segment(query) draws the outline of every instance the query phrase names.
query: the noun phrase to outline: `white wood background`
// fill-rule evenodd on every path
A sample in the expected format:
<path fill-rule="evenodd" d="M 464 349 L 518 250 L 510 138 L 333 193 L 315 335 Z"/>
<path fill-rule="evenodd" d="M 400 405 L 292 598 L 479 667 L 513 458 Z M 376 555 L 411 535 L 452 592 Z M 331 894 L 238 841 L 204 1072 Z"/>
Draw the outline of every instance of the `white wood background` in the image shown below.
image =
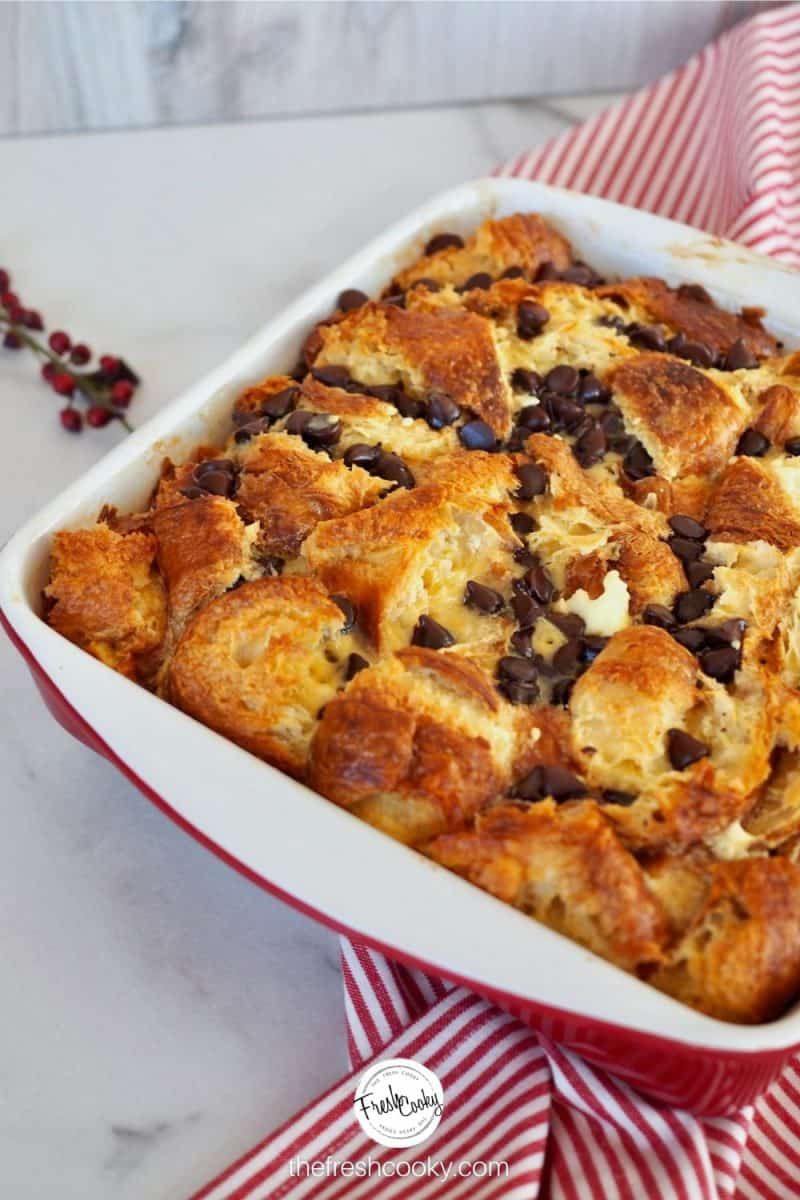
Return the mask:
<path fill-rule="evenodd" d="M 223 2 L 39 0 L 0 3 L 0 135 L 230 120 L 271 115 L 369 109 L 473 100 L 625 89 L 653 78 L 684 60 L 726 27 L 752 14 L 760 5 L 733 0 L 645 2 L 610 0 L 379 0 Z"/>

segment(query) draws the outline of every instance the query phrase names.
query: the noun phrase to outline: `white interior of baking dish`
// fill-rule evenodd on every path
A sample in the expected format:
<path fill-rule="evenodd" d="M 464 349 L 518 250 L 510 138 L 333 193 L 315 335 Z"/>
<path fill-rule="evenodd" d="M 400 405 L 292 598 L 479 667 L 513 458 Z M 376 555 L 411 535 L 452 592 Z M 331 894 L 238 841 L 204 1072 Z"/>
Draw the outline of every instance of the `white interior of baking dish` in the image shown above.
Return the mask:
<path fill-rule="evenodd" d="M 86 655 L 46 626 L 38 616 L 52 531 L 93 521 L 104 502 L 129 510 L 145 503 L 165 453 L 179 459 L 200 439 L 225 435 L 232 399 L 245 384 L 292 366 L 311 323 L 330 312 L 343 287 L 379 291 L 399 265 L 414 259 L 431 233 L 447 229 L 468 234 L 483 218 L 527 210 L 541 212 L 574 243 L 577 253 L 608 276 L 652 272 L 672 283 L 699 282 L 724 306 L 760 305 L 768 309 L 767 325 L 790 346 L 800 344 L 800 273 L 684 226 L 600 200 L 533 183 L 494 178 L 465 185 L 438 196 L 385 233 L 299 299 L 223 364 L 148 422 L 26 524 L 0 555 L 0 606 L 16 632 L 69 701 L 127 766 L 197 830 L 268 882 L 337 923 L 442 970 L 525 999 L 706 1048 L 753 1051 L 800 1043 L 800 1012 L 797 1008 L 772 1024 L 755 1027 L 734 1026 L 699 1014 L 607 963 L 379 833 Z"/>

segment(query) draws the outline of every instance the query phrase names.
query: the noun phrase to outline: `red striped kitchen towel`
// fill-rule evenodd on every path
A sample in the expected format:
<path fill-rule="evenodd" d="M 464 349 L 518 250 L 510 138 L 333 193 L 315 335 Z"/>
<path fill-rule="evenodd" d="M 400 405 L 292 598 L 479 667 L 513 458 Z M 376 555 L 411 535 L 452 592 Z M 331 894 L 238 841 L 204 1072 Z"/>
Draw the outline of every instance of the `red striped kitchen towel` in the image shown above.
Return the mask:
<path fill-rule="evenodd" d="M 389 962 L 382 956 L 342 940 L 342 953 L 349 1049 L 353 1071 L 200 1192 L 194 1200 L 274 1200 L 278 1198 L 458 1200 L 742 1200 L 797 1200 L 800 1196 L 800 1055 L 755 1107 L 720 1118 L 699 1120 L 681 1111 L 655 1107 L 624 1084 L 528 1029 L 513 1017 L 463 989 Z M 800 7 L 770 9 L 726 34 L 682 68 L 588 122 L 503 166 L 498 173 L 542 180 L 668 215 L 800 266 Z M 385 1149 L 364 1135 L 353 1113 L 354 1088 L 366 1064 L 374 1057 L 418 1059 L 436 1073 L 445 1088 L 446 1118 L 426 1143 L 403 1150 Z M 323 1175 L 306 1173 L 312 1163 L 322 1164 Z M 352 1173 L 341 1174 L 341 1163 L 353 1164 Z"/>

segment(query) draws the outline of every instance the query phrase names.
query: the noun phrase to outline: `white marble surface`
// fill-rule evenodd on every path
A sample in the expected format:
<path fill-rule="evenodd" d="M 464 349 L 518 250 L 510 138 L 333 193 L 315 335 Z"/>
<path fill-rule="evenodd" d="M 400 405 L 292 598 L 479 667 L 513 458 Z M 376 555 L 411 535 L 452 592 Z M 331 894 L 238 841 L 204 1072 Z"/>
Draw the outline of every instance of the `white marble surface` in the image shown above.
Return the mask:
<path fill-rule="evenodd" d="M 45 711 L 22 664 L 0 634 L 0 947 L 0 1194 L 19 1200 L 172 1200 L 187 1195 L 337 1077 L 346 1066 L 336 939 L 244 880 L 180 832 L 108 765 L 68 737 Z M 440 188 L 487 171 L 493 164 L 567 126 L 568 115 L 523 104 L 480 106 L 375 116 L 291 120 L 183 130 L 0 141 L 0 261 L 11 270 L 23 299 L 96 348 L 126 355 L 147 381 L 130 414 L 138 423 L 206 370 L 305 286 L 387 223 Z M 57 426 L 57 400 L 36 378 L 28 357 L 0 351 L 0 403 L 6 444 L 1 466 L 0 540 L 106 450 L 121 434 L 113 428 L 72 438 Z"/>

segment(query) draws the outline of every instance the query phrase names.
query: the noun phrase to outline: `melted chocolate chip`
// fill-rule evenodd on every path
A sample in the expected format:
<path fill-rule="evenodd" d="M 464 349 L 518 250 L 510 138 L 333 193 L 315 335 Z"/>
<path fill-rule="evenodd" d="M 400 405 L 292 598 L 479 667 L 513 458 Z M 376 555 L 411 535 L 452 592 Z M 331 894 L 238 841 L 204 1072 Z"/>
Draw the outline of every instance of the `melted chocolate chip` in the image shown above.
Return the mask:
<path fill-rule="evenodd" d="M 342 431 L 342 425 L 341 421 L 329 414 L 324 413 L 312 414 L 310 418 L 304 425 L 302 435 L 305 441 L 313 448 L 333 446 L 339 441 Z"/>
<path fill-rule="evenodd" d="M 727 683 L 732 680 L 736 671 L 740 664 L 740 653 L 730 645 L 722 648 L 710 649 L 700 654 L 699 659 L 701 668 L 705 674 L 723 683 Z"/>
<path fill-rule="evenodd" d="M 593 422 L 579 437 L 573 447 L 574 456 L 584 470 L 601 461 L 607 452 L 607 441 L 605 432 L 599 424 Z"/>
<path fill-rule="evenodd" d="M 553 584 L 542 565 L 537 562 L 519 580 L 515 580 L 513 586 L 520 591 L 528 594 L 543 605 L 547 605 L 555 598 L 556 592 Z"/>
<path fill-rule="evenodd" d="M 493 589 L 476 581 L 467 581 L 464 600 L 467 605 L 487 614 L 494 614 L 500 612 L 504 606 L 504 601 L 502 595 Z"/>
<path fill-rule="evenodd" d="M 634 803 L 638 798 L 636 794 L 614 789 L 608 789 L 602 792 L 602 799 L 604 803 L 613 804 L 619 806 L 627 807 Z"/>
<path fill-rule="evenodd" d="M 740 437 L 736 447 L 735 454 L 742 456 L 757 457 L 762 457 L 770 447 L 770 443 L 766 436 L 753 428 L 749 428 L 744 431 Z"/>
<path fill-rule="evenodd" d="M 459 429 L 458 433 L 459 439 L 466 449 L 489 451 L 494 449 L 496 445 L 496 437 L 490 426 L 482 420 L 476 419 L 468 422 Z"/>
<path fill-rule="evenodd" d="M 557 680 L 552 687 L 551 698 L 551 703 L 556 706 L 567 707 L 570 700 L 575 681 L 570 678 Z"/>
<path fill-rule="evenodd" d="M 434 279 L 426 277 L 422 277 L 411 283 L 409 290 L 423 288 L 432 292 L 435 293 L 440 291 L 442 285 Z"/>
<path fill-rule="evenodd" d="M 700 560 L 685 564 L 684 571 L 691 588 L 696 589 L 713 577 L 714 571 L 714 566 L 710 563 Z"/>
<path fill-rule="evenodd" d="M 677 514 L 670 517 L 668 522 L 674 533 L 680 537 L 698 541 L 703 541 L 708 537 L 708 532 L 702 524 L 689 516 L 681 514 Z"/>
<path fill-rule="evenodd" d="M 583 647 L 579 637 L 570 637 L 553 655 L 552 662 L 553 666 L 561 675 L 572 675 L 577 669 Z"/>
<path fill-rule="evenodd" d="M 536 527 L 536 523 L 533 517 L 526 513 L 522 512 L 509 513 L 509 522 L 514 532 L 521 536 L 523 536 L 533 531 Z"/>
<path fill-rule="evenodd" d="M 636 441 L 630 448 L 625 455 L 622 466 L 625 473 L 629 479 L 636 481 L 655 474 L 655 468 L 651 456 L 640 442 Z"/>
<path fill-rule="evenodd" d="M 642 618 L 644 623 L 669 631 L 675 630 L 677 624 L 675 616 L 670 609 L 663 605 L 657 604 L 648 604 L 643 611 Z"/>
<path fill-rule="evenodd" d="M 460 408 L 449 396 L 441 392 L 434 392 L 429 395 L 427 404 L 426 419 L 431 428 L 438 430 L 454 423 L 460 417 Z"/>
<path fill-rule="evenodd" d="M 550 319 L 550 313 L 543 305 L 531 300 L 524 300 L 518 305 L 517 316 L 517 334 L 520 339 L 530 340 L 540 333 Z"/>
<path fill-rule="evenodd" d="M 311 420 L 314 414 L 306 410 L 298 409 L 293 412 L 287 420 L 285 428 L 287 433 L 295 435 L 302 435 L 308 422 Z"/>
<path fill-rule="evenodd" d="M 414 419 L 421 417 L 424 413 L 424 407 L 420 401 L 408 396 L 399 389 L 394 389 L 395 393 L 393 400 L 395 406 L 402 416 Z"/>
<path fill-rule="evenodd" d="M 436 650 L 455 645 L 455 638 L 447 629 L 430 617 L 423 614 L 418 619 L 413 631 L 411 642 L 414 645 Z"/>
<path fill-rule="evenodd" d="M 337 306 L 342 311 L 347 312 L 359 308 L 368 302 L 369 298 L 366 293 L 358 289 L 352 288 L 343 291 L 338 297 Z"/>
<path fill-rule="evenodd" d="M 667 751 L 670 762 L 674 769 L 683 770 L 690 765 L 709 754 L 709 747 L 680 729 L 670 729 L 667 734 Z"/>
<path fill-rule="evenodd" d="M 356 443 L 347 448 L 343 456 L 343 461 L 347 467 L 357 466 L 369 472 L 373 472 L 382 454 L 382 448 L 378 445 L 371 445 L 364 443 Z"/>
<path fill-rule="evenodd" d="M 568 397 L 562 396 L 556 394 L 550 399 L 549 404 L 553 421 L 560 427 L 574 433 L 587 417 L 586 411 L 579 402 Z"/>
<path fill-rule="evenodd" d="M 364 657 L 354 652 L 348 656 L 345 671 L 345 680 L 350 681 L 362 670 L 369 667 L 369 663 Z"/>
<path fill-rule="evenodd" d="M 389 480 L 404 488 L 411 489 L 415 486 L 415 478 L 412 472 L 405 462 L 396 454 L 387 451 L 382 451 L 371 472 L 381 478 Z"/>
<path fill-rule="evenodd" d="M 522 626 L 532 626 L 543 613 L 543 606 L 531 596 L 525 592 L 517 591 L 511 600 L 511 607 L 518 624 Z"/>
<path fill-rule="evenodd" d="M 706 641 L 709 646 L 714 648 L 734 645 L 741 646 L 747 627 L 746 621 L 742 619 L 732 618 L 717 626 L 707 628 L 704 632 Z"/>
<path fill-rule="evenodd" d="M 486 272 L 478 272 L 469 277 L 457 290 L 460 292 L 466 292 L 472 290 L 488 290 L 492 285 L 493 281 L 491 275 Z"/>
<path fill-rule="evenodd" d="M 683 563 L 687 563 L 692 562 L 700 558 L 703 553 L 703 544 L 674 534 L 667 538 L 667 542 L 674 555 Z"/>
<path fill-rule="evenodd" d="M 794 437 L 787 440 L 784 445 L 784 452 L 791 456 L 796 456 L 800 455 L 800 437 Z"/>
<path fill-rule="evenodd" d="M 342 611 L 344 618 L 344 623 L 342 628 L 342 632 L 350 632 L 354 627 L 356 622 L 357 614 L 355 606 L 347 597 L 339 594 L 331 594 L 330 598 Z"/>
<path fill-rule="evenodd" d="M 750 350 L 743 339 L 737 339 L 728 350 L 724 359 L 724 369 L 731 371 L 735 371 L 743 369 L 751 369 L 758 366 L 758 359 Z"/>
<path fill-rule="evenodd" d="M 345 366 L 331 365 L 326 366 L 311 368 L 311 374 L 313 378 L 327 386 L 338 388 L 345 388 L 351 381 L 349 370 Z"/>
<path fill-rule="evenodd" d="M 710 593 L 700 589 L 695 589 L 680 593 L 676 600 L 673 610 L 677 619 L 680 624 L 686 624 L 697 619 L 706 613 L 714 605 L 715 597 Z"/>
<path fill-rule="evenodd" d="M 502 272 L 499 278 L 503 279 L 524 278 L 525 273 L 521 266 L 514 265 L 507 268 Z"/>
<path fill-rule="evenodd" d="M 550 797 L 559 802 L 574 798 L 579 798 L 587 794 L 587 788 L 580 779 L 566 768 L 554 765 L 552 766 L 537 766 L 516 785 L 513 792 L 514 796 L 524 800 L 537 801 Z"/>
<path fill-rule="evenodd" d="M 578 614 L 568 613 L 560 613 L 551 611 L 547 613 L 547 619 L 561 632 L 568 638 L 579 637 L 585 632 L 585 621 Z"/>
<path fill-rule="evenodd" d="M 607 645 L 610 639 L 606 637 L 598 635 L 587 635 L 583 637 L 581 644 L 581 661 L 588 664 L 593 662 Z"/>
<path fill-rule="evenodd" d="M 578 372 L 574 367 L 567 365 L 560 365 L 551 369 L 545 377 L 545 384 L 550 391 L 560 395 L 570 396 L 577 392 L 580 384 L 580 377 Z"/>
<path fill-rule="evenodd" d="M 715 361 L 716 356 L 713 350 L 703 342 L 686 341 L 683 350 L 683 357 L 687 358 L 694 366 L 707 369 L 713 366 Z"/>
<path fill-rule="evenodd" d="M 637 347 L 652 351 L 662 352 L 666 350 L 666 340 L 659 327 L 635 323 L 628 328 L 628 334 L 631 341 Z"/>
<path fill-rule="evenodd" d="M 260 420 L 252 421 L 240 427 L 236 432 L 234 436 L 234 441 L 238 444 L 242 444 L 247 442 L 253 437 L 257 436 L 269 430 L 269 422 L 266 418 Z"/>
<path fill-rule="evenodd" d="M 675 640 L 692 654 L 697 654 L 705 645 L 705 635 L 703 630 L 699 628 L 690 628 L 686 629 L 674 629 L 672 633 Z"/>
<path fill-rule="evenodd" d="M 449 248 L 462 248 L 464 245 L 464 240 L 459 235 L 447 232 L 443 232 L 432 237 L 426 245 L 424 251 L 425 255 L 432 255 Z"/>
<path fill-rule="evenodd" d="M 536 371 L 523 368 L 518 368 L 513 371 L 511 378 L 511 383 L 512 389 L 516 392 L 526 392 L 532 394 L 536 394 L 542 383 L 541 377 Z"/>
<path fill-rule="evenodd" d="M 534 463 L 525 463 L 516 466 L 515 473 L 519 481 L 519 485 L 515 493 L 516 498 L 523 501 L 530 500 L 544 493 L 547 486 L 547 476 L 542 467 Z"/>
<path fill-rule="evenodd" d="M 518 682 L 529 683 L 536 679 L 538 673 L 534 664 L 527 658 L 512 656 L 504 656 L 498 662 L 498 673 L 500 678 L 506 680 L 513 680 Z"/>
<path fill-rule="evenodd" d="M 290 386 L 267 398 L 263 402 L 260 409 L 261 415 L 272 420 L 277 420 L 285 416 L 294 409 L 296 403 L 301 393 L 301 389 L 296 386 Z"/>
<path fill-rule="evenodd" d="M 610 391 L 594 374 L 590 372 L 582 378 L 579 387 L 579 396 L 582 402 L 587 403 L 606 403 L 610 398 Z"/>
<path fill-rule="evenodd" d="M 513 650 L 515 655 L 527 658 L 534 658 L 532 646 L 532 628 L 525 628 L 514 631 L 509 640 L 509 648 Z"/>
<path fill-rule="evenodd" d="M 550 428 L 551 422 L 549 415 L 542 405 L 529 405 L 522 408 L 517 417 L 517 423 L 519 428 L 524 431 L 525 436 L 535 432 L 543 432 Z"/>

